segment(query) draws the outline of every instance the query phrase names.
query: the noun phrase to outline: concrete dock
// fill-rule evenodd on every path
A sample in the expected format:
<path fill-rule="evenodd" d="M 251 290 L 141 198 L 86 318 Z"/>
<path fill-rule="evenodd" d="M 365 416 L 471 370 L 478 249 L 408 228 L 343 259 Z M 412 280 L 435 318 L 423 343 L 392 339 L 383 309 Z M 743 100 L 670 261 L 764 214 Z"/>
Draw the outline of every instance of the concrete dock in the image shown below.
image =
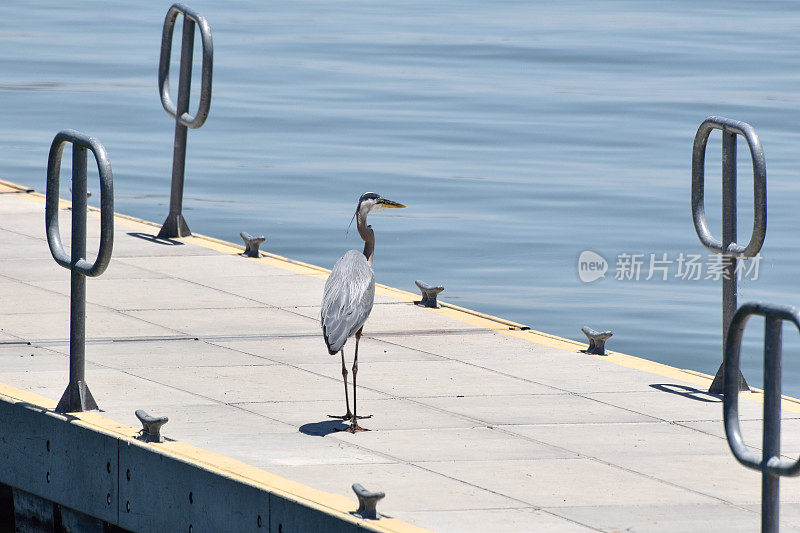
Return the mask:
<path fill-rule="evenodd" d="M 168 242 L 153 240 L 159 226 L 117 215 L 113 259 L 104 275 L 87 280 L 87 383 L 103 412 L 91 415 L 137 429 L 136 408 L 169 417 L 163 435 L 209 453 L 204 460 L 245 476 L 284 479 L 308 499 L 320 498 L 320 505 L 356 506 L 352 483 L 387 492 L 377 509 L 397 532 L 418 527 L 442 532 L 505 531 L 757 531 L 760 523 L 761 475 L 736 463 L 725 442 L 720 397 L 705 394 L 711 377 L 612 352 L 606 357 L 582 354 L 587 345 L 524 329 L 519 325 L 457 308 L 423 309 L 412 302 L 420 296 L 381 286 L 360 346 L 359 413 L 374 415 L 361 424 L 372 431 L 354 434 L 336 431 L 346 426 L 326 416 L 345 411 L 339 358 L 327 354 L 317 319 L 326 270 L 271 255 L 256 259 L 239 256 L 242 247 L 199 236 Z M 6 184 L 0 186 L 0 395 L 53 409 L 68 381 L 69 325 L 69 272 L 52 261 L 44 233 L 44 197 Z M 781 483 L 781 530 L 800 531 L 800 480 L 785 477 Z M 748 445 L 760 449 L 762 405 L 759 392 L 741 394 L 742 427 Z M 800 454 L 800 402 L 784 400 L 782 449 L 789 458 Z M 88 250 L 98 248 L 97 212 L 90 212 Z M 63 203 L 61 228 L 65 247 L 69 241 L 69 203 Z M 345 353 L 352 360 L 352 340 Z"/>

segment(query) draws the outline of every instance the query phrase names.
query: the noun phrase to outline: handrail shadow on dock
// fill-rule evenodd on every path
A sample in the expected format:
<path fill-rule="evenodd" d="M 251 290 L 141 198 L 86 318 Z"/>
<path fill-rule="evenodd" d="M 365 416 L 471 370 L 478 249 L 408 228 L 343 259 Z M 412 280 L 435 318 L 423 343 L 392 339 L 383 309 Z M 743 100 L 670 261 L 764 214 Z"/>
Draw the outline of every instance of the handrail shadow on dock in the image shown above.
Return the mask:
<path fill-rule="evenodd" d="M 180 245 L 184 245 L 184 243 L 176 240 L 164 237 L 158 237 L 154 235 L 141 232 L 129 232 L 128 235 L 134 237 L 144 240 L 158 244 L 165 245 L 176 246 Z"/>
<path fill-rule="evenodd" d="M 722 399 L 721 395 L 713 394 L 693 387 L 676 384 L 665 383 L 661 384 L 652 384 L 649 386 L 660 391 L 678 395 L 697 401 L 709 403 L 722 403 Z"/>

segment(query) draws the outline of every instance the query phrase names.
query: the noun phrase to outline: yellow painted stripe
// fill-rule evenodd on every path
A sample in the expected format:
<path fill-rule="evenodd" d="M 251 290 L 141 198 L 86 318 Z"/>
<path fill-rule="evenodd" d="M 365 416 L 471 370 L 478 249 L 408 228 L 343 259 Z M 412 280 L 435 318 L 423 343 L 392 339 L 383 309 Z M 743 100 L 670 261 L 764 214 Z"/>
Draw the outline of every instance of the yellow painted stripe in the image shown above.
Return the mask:
<path fill-rule="evenodd" d="M 32 193 L 33 189 L 21 185 L 6 181 L 0 179 L 0 192 L 6 193 L 11 192 Z"/>

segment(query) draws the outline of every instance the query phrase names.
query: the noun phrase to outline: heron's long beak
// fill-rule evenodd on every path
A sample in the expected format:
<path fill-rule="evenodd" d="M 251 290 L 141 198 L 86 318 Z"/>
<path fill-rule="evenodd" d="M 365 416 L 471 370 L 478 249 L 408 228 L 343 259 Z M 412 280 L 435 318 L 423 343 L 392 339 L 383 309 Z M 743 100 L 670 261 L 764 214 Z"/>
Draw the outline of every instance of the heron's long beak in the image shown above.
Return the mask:
<path fill-rule="evenodd" d="M 377 199 L 377 204 L 378 204 L 385 208 L 404 208 L 407 206 L 400 203 L 390 200 L 382 198 Z"/>

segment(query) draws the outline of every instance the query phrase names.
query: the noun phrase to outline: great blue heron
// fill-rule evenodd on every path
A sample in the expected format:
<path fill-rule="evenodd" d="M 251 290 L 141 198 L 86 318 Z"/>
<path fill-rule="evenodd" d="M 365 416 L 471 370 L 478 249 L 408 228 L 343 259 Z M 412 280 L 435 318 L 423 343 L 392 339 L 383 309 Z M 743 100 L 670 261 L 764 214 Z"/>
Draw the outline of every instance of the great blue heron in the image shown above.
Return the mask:
<path fill-rule="evenodd" d="M 331 356 L 340 351 L 347 409 L 346 415 L 329 417 L 352 421 L 347 431 L 352 433 L 365 430 L 358 425 L 358 418 L 370 418 L 357 416 L 356 379 L 358 368 L 358 345 L 364 324 L 373 308 L 375 287 L 374 274 L 372 267 L 375 239 L 373 230 L 366 222 L 367 216 L 370 212 L 386 208 L 405 208 L 405 205 L 382 198 L 377 194 L 368 191 L 360 197 L 355 214 L 358 232 L 365 242 L 363 253 L 356 250 L 349 250 L 336 262 L 325 284 L 321 309 L 321 324 L 325 341 Z M 352 414 L 350 410 L 347 386 L 347 372 L 343 348 L 347 340 L 350 336 L 355 336 L 355 353 L 352 369 L 354 402 Z"/>

